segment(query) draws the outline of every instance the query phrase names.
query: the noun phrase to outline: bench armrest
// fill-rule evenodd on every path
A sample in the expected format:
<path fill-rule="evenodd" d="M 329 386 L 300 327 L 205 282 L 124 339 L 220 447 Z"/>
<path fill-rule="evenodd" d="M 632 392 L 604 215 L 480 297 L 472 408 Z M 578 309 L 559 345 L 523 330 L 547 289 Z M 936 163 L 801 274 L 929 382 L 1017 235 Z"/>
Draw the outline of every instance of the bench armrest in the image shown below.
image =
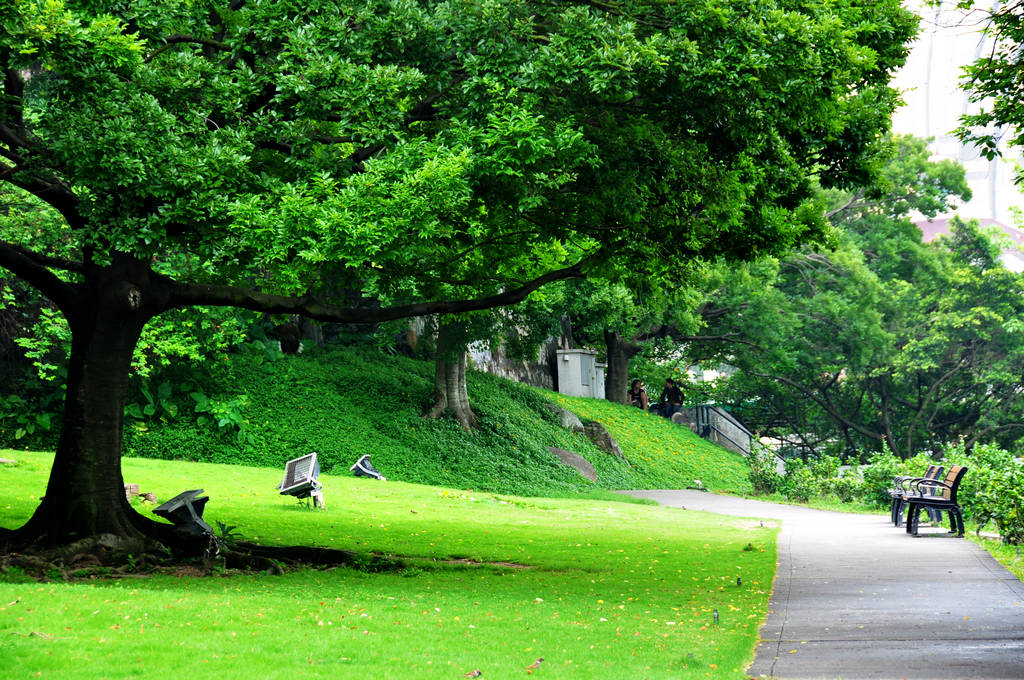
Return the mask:
<path fill-rule="evenodd" d="M 927 482 L 936 481 L 931 478 L 924 477 L 904 476 L 900 476 L 895 479 L 896 486 L 906 491 L 910 491 L 919 484 Z"/>
<path fill-rule="evenodd" d="M 946 489 L 952 489 L 952 485 L 942 480 L 937 480 L 925 478 L 914 480 L 909 490 L 911 492 L 922 496 L 927 493 L 934 494 Z"/>

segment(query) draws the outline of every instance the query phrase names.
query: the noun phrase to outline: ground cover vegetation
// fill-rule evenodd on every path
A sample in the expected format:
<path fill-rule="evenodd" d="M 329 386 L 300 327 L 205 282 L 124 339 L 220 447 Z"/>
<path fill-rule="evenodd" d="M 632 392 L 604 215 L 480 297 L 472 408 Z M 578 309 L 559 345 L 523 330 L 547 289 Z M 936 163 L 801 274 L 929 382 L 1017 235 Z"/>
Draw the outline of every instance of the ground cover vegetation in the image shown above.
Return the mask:
<path fill-rule="evenodd" d="M 433 363 L 385 352 L 371 344 L 309 349 L 298 355 L 283 355 L 273 343 L 253 341 L 203 372 L 185 364 L 164 369 L 147 381 L 140 380 L 128 407 L 125 449 L 128 455 L 160 459 L 242 464 L 279 468 L 289 459 L 316 450 L 323 471 L 342 475 L 364 453 L 390 479 L 523 495 L 562 495 L 613 489 L 687 487 L 699 478 L 711 490 L 741 493 L 751 489 L 741 457 L 698 438 L 693 432 L 645 413 L 638 421 L 626 407 L 595 400 L 575 400 L 472 370 L 467 377 L 474 395 L 479 427 L 468 433 L 452 418 L 433 420 L 422 417 L 432 401 Z M 605 424 L 623 449 L 623 459 L 596 448 L 588 438 L 563 428 L 549 405 L 557 402 L 582 417 Z M 554 446 L 578 453 L 594 466 L 598 478 L 595 484 L 560 462 L 547 448 Z M 0 437 L 4 445 L 24 444 L 5 428 Z M 147 409 L 149 394 L 156 408 Z"/>
<path fill-rule="evenodd" d="M 839 187 L 862 182 L 874 166 L 875 144 L 897 100 L 888 77 L 903 62 L 916 21 L 896 0 L 870 3 L 632 2 L 320 2 L 297 7 L 287 3 L 101 3 L 15 1 L 1 5 L 0 66 L 4 70 L 0 133 L 1 180 L 21 212 L 0 238 L 0 264 L 64 315 L 71 341 L 60 435 L 49 490 L 30 522 L 2 538 L 7 545 L 54 544 L 108 532 L 130 542 L 158 539 L 187 551 L 197 546 L 136 513 L 121 499 L 120 458 L 130 364 L 143 331 L 154 318 L 199 304 L 364 323 L 431 313 L 460 313 L 514 303 L 546 282 L 619 267 L 646 269 L 652 276 L 681 258 L 777 252 L 821 233 L 821 213 L 811 199 L 809 175 Z M 437 385 L 463 404 L 461 361 L 447 361 Z"/>
<path fill-rule="evenodd" d="M 586 419 L 597 421 L 606 427 L 630 458 L 631 464 L 641 471 L 640 488 L 701 488 L 720 493 L 744 494 L 753 491 L 748 461 L 739 455 L 700 438 L 686 426 L 680 426 L 652 413 L 606 400 L 576 398 L 554 393 L 545 393 L 550 399 Z"/>
<path fill-rule="evenodd" d="M 151 573 L 142 555 L 134 556 L 135 571 L 113 580 L 95 563 L 63 564 L 42 583 L 29 571 L 8 566 L 0 575 L 0 676 L 58 675 L 69 678 L 121 678 L 178 673 L 187 657 L 190 672 L 213 677 L 456 677 L 479 668 L 485 678 L 520 676 L 534 659 L 545 658 L 535 677 L 738 678 L 752 658 L 758 630 L 764 618 L 774 570 L 776 527 L 747 521 L 645 505 L 510 496 L 457 489 L 324 475 L 326 511 L 311 510 L 274 490 L 281 472 L 267 468 L 126 458 L 125 478 L 163 500 L 184 488 L 203 487 L 210 496 L 205 518 L 231 528 L 230 537 L 274 544 L 324 545 L 348 549 L 366 557 L 362 566 L 324 571 L 290 571 L 282 575 L 225 571 L 217 577 L 196 579 L 190 570 Z M 0 507 L 0 524 L 15 524 L 28 518 L 45 488 L 52 454 L 0 450 L 18 464 L 0 468 L 5 490 Z"/>

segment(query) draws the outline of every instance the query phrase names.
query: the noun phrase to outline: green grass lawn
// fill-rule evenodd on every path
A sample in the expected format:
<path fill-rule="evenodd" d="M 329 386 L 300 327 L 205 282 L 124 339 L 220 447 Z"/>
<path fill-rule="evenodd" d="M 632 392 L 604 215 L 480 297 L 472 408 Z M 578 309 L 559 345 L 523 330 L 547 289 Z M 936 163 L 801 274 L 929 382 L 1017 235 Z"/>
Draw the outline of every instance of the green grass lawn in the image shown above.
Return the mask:
<path fill-rule="evenodd" d="M 775 565 L 775 530 L 753 522 L 667 508 L 605 501 L 515 497 L 410 484 L 324 476 L 327 511 L 312 511 L 274 491 L 281 474 L 273 469 L 125 458 L 125 479 L 165 499 L 187 488 L 203 487 L 211 498 L 205 517 L 237 526 L 245 539 L 270 544 L 322 545 L 404 558 L 409 567 L 394 573 L 371 573 L 347 569 L 293 572 L 282 576 L 236 573 L 204 578 L 168 575 L 113 580 L 37 583 L 12 570 L 0 582 L 0 677 L 118 678 L 190 674 L 200 677 L 445 678 L 480 669 L 484 678 L 522 677 L 531 661 L 545 658 L 533 677 L 584 678 L 742 678 L 764 618 Z M 0 467 L 0 526 L 16 527 L 29 516 L 43 491 L 51 455 L 0 451 L 20 464 Z"/>

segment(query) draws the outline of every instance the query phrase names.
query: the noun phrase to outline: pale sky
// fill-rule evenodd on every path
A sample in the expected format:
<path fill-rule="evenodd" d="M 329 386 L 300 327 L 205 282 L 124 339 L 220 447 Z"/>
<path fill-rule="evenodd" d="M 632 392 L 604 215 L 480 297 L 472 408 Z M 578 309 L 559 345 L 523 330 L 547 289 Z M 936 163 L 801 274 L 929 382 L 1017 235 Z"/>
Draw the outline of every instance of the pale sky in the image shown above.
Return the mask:
<path fill-rule="evenodd" d="M 1005 158 L 990 162 L 980 157 L 973 149 L 963 147 L 951 133 L 958 125 L 958 117 L 969 110 L 966 94 L 957 87 L 962 67 L 984 53 L 989 46 L 981 36 L 985 16 L 980 13 L 966 14 L 954 9 L 956 2 L 945 1 L 940 8 L 922 7 L 922 3 L 915 0 L 906 0 L 904 4 L 922 17 L 921 31 L 905 66 L 896 76 L 894 86 L 901 90 L 906 104 L 894 115 L 893 124 L 896 132 L 934 138 L 931 148 L 936 157 L 958 160 L 967 170 L 967 178 L 975 198 L 958 211 L 961 216 L 971 218 L 991 218 L 1008 225 L 1014 224 L 1009 207 L 1024 205 L 1024 199 L 1012 181 L 1014 161 L 1020 158 L 1020 150 L 1004 150 Z"/>

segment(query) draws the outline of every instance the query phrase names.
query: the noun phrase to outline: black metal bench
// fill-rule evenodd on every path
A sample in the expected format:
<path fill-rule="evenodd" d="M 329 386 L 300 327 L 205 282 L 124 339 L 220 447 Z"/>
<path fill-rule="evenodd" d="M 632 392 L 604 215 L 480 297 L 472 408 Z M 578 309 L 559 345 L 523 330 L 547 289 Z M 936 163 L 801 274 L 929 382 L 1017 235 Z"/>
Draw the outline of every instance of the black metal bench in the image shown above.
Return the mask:
<path fill-rule="evenodd" d="M 957 502 L 957 495 L 959 486 L 968 469 L 966 466 L 951 466 L 944 480 L 922 480 L 911 486 L 911 492 L 903 496 L 903 500 L 907 505 L 906 530 L 909 535 L 918 536 L 918 521 L 922 508 L 930 508 L 942 512 L 948 512 L 951 526 L 950 533 L 961 537 L 965 534 L 961 510 Z"/>
<path fill-rule="evenodd" d="M 898 476 L 894 478 L 893 488 L 889 489 L 888 493 L 891 499 L 891 519 L 895 527 L 902 526 L 902 518 L 905 507 L 904 496 L 911 492 L 912 485 L 923 480 L 937 480 L 942 477 L 944 470 L 943 466 L 933 464 L 928 467 L 923 477 L 906 476 Z"/>

